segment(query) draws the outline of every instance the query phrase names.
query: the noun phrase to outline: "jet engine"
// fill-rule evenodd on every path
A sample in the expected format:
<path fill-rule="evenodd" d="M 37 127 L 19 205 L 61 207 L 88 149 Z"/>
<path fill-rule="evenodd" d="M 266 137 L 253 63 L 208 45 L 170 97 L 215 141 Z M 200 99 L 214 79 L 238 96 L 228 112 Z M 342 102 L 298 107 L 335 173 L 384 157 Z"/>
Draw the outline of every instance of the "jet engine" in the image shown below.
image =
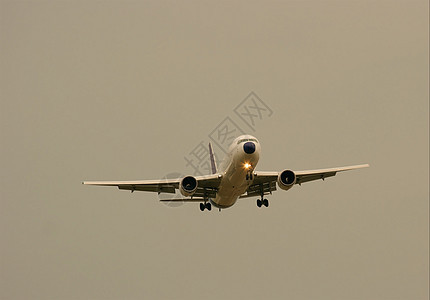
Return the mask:
<path fill-rule="evenodd" d="M 186 176 L 180 181 L 179 188 L 181 194 L 186 197 L 191 196 L 195 193 L 197 189 L 198 183 L 195 177 L 191 176 Z"/>
<path fill-rule="evenodd" d="M 296 182 L 296 176 L 294 172 L 290 170 L 283 170 L 278 176 L 277 182 L 280 189 L 284 190 L 288 190 L 293 187 L 293 186 Z"/>

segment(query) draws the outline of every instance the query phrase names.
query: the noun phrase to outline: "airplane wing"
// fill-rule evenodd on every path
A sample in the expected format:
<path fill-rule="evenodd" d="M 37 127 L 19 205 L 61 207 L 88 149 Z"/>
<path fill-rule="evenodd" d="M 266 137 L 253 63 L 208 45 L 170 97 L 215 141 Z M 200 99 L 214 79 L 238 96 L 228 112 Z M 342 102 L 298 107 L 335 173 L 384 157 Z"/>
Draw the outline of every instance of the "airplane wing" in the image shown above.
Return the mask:
<path fill-rule="evenodd" d="M 110 186 L 115 186 L 122 190 L 130 190 L 131 192 L 138 191 L 142 191 L 162 193 L 168 193 L 175 194 L 176 189 L 179 189 L 179 185 L 182 178 L 175 179 L 148 180 L 128 181 L 85 181 L 81 183 L 85 185 Z M 205 197 L 212 198 L 216 198 L 216 192 L 220 184 L 222 175 L 220 174 L 214 174 L 210 175 L 198 176 L 195 177 L 198 183 L 197 191 L 193 195 L 193 199 L 181 198 L 162 200 L 163 201 L 203 201 Z"/>
<path fill-rule="evenodd" d="M 239 198 L 244 198 L 249 197 L 258 196 L 269 194 L 276 190 L 276 183 L 278 178 L 279 172 L 260 172 L 256 171 L 254 179 L 253 184 L 249 186 L 248 190 Z M 370 166 L 367 163 L 362 165 L 357 165 L 344 167 L 324 169 L 301 171 L 293 171 L 296 175 L 296 184 L 300 185 L 306 182 L 328 178 L 334 176 L 339 172 L 358 169 L 368 167 Z"/>

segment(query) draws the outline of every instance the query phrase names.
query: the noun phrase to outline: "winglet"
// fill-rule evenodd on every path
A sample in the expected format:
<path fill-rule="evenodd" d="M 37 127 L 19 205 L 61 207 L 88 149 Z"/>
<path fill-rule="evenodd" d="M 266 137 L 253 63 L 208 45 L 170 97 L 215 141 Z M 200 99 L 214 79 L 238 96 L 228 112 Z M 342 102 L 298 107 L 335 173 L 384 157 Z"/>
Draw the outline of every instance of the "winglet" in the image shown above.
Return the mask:
<path fill-rule="evenodd" d="M 217 168 L 215 159 L 213 150 L 212 145 L 209 141 L 209 148 L 211 164 L 212 174 L 216 174 L 217 172 Z"/>

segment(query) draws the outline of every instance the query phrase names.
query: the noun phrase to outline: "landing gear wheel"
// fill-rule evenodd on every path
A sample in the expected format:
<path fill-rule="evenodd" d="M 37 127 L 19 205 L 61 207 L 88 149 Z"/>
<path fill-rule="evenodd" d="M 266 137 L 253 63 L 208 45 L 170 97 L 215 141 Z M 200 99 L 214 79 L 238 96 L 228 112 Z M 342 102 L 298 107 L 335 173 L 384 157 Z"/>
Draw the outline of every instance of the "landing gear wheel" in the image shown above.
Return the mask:
<path fill-rule="evenodd" d="M 263 201 L 263 205 L 266 207 L 270 206 L 269 205 L 269 203 L 267 199 L 264 199 Z"/>
<path fill-rule="evenodd" d="M 211 203 L 206 203 L 205 206 L 206 209 L 210 211 L 211 211 L 212 205 L 211 207 Z"/>
<path fill-rule="evenodd" d="M 257 206 L 260 208 L 262 205 L 263 204 L 261 200 L 259 199 L 257 199 Z"/>
<path fill-rule="evenodd" d="M 200 203 L 200 210 L 203 211 L 205 210 L 205 204 L 204 203 Z"/>
<path fill-rule="evenodd" d="M 250 175 L 246 174 L 246 180 L 249 180 L 249 176 Z"/>

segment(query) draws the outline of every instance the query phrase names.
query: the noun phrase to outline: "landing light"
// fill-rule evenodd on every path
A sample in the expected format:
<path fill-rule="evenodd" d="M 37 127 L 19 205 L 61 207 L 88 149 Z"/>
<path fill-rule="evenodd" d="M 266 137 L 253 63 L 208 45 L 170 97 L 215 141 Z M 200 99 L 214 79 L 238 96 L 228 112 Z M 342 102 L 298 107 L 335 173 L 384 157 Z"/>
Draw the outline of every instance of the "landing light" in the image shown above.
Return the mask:
<path fill-rule="evenodd" d="M 247 163 L 244 164 L 245 169 L 249 169 L 251 166 L 251 164 Z"/>

